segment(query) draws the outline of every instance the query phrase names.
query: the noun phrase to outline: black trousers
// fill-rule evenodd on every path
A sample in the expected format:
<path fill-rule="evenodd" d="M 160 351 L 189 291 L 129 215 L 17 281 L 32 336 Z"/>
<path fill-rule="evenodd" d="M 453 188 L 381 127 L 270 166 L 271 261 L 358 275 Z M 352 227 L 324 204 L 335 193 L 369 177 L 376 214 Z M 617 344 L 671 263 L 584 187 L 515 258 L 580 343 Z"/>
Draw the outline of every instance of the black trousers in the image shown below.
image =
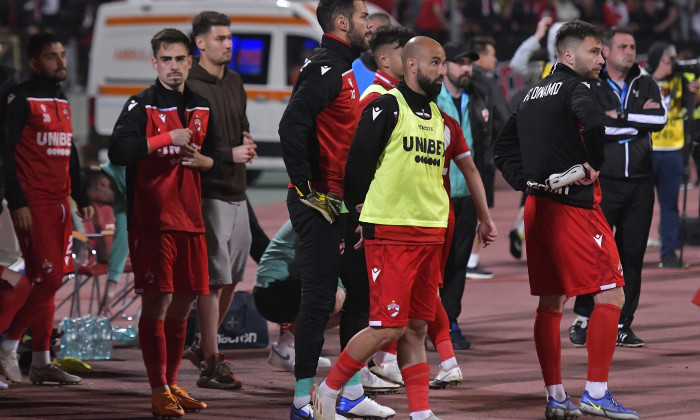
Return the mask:
<path fill-rule="evenodd" d="M 476 233 L 477 219 L 476 208 L 470 195 L 466 197 L 452 199 L 455 213 L 455 223 L 453 239 L 444 271 L 443 286 L 440 290 L 440 297 L 450 322 L 455 322 L 461 313 L 461 302 L 465 286 L 466 268 Z"/>
<path fill-rule="evenodd" d="M 260 259 L 270 242 L 270 240 L 260 226 L 252 207 L 250 201 L 246 195 L 246 202 L 248 211 L 249 221 L 252 239 L 250 251 L 250 255 L 257 264 L 259 264 Z"/>
<path fill-rule="evenodd" d="M 299 237 L 298 253 L 301 276 L 301 300 L 296 321 L 295 348 L 296 349 L 295 376 L 298 379 L 314 377 L 316 372 L 318 360 L 324 343 L 324 330 L 334 306 L 341 264 L 342 231 L 346 217 L 342 214 L 332 225 L 318 212 L 302 203 L 294 189 L 290 189 L 287 198 L 287 205 L 293 227 Z"/>
<path fill-rule="evenodd" d="M 629 326 L 637 309 L 641 290 L 641 271 L 653 214 L 654 198 L 654 186 L 652 178 L 641 180 L 620 180 L 600 177 L 600 181 L 602 193 L 601 207 L 606 219 L 611 227 L 615 229 L 615 239 L 623 268 L 625 303 L 620 314 L 620 323 Z M 590 317 L 593 310 L 594 302 L 591 295 L 581 295 L 576 298 L 574 312 L 579 315 Z"/>
<path fill-rule="evenodd" d="M 349 213 L 345 223 L 344 240 L 345 244 L 343 253 L 340 277 L 346 292 L 346 296 L 343 307 L 339 331 L 340 342 L 342 351 L 353 336 L 369 325 L 369 283 L 365 257 L 364 247 L 356 251 L 353 246 L 360 240 L 360 235 L 355 232 L 359 224 L 359 213 L 354 209 L 349 209 Z"/>

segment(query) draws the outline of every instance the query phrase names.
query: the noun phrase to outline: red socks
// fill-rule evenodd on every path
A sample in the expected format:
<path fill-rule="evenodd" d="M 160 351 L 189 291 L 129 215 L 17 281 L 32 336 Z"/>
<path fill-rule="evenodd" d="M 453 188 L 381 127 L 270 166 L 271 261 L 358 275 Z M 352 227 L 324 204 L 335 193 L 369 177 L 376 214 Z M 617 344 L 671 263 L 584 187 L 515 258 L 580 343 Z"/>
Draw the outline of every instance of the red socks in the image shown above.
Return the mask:
<path fill-rule="evenodd" d="M 356 361 L 344 350 L 341 354 L 335 365 L 334 365 L 325 381 L 326 385 L 333 390 L 340 390 L 351 377 L 363 367 L 365 366 L 365 362 Z"/>
<path fill-rule="evenodd" d="M 562 383 L 561 374 L 561 346 L 560 325 L 562 317 L 562 313 L 558 311 L 538 307 L 536 313 L 534 328 L 534 340 L 543 378 L 546 386 L 556 385 Z"/>
<path fill-rule="evenodd" d="M 166 348 L 166 340 L 164 328 L 164 321 L 145 318 L 141 317 L 139 323 L 139 329 L 138 333 L 144 362 L 150 385 L 152 389 L 167 386 L 166 375 L 166 361 L 167 357 Z"/>
<path fill-rule="evenodd" d="M 21 280 L 13 287 L 4 282 L 0 282 L 0 334 L 2 334 L 12 321 L 18 311 L 27 299 L 32 287 L 31 282 L 28 277 L 22 276 Z"/>
<path fill-rule="evenodd" d="M 440 299 L 435 299 L 435 317 L 433 321 L 429 321 L 427 334 L 438 352 L 442 361 L 449 359 L 454 357 L 454 351 L 449 334 L 449 321 L 447 315 Z"/>
<path fill-rule="evenodd" d="M 588 327 L 586 344 L 588 352 L 588 369 L 587 380 L 593 382 L 607 382 L 610 367 L 615 349 L 618 329 L 618 324 L 621 308 L 615 305 L 609 304 L 596 304 L 589 320 Z"/>
<path fill-rule="evenodd" d="M 14 307 L 19 307 L 7 331 L 7 335 L 10 339 L 19 340 L 27 328 L 31 325 L 33 334 L 32 346 L 34 351 L 45 351 L 50 349 L 50 341 L 55 305 L 54 301 L 56 290 L 62 285 L 60 276 L 59 278 L 46 280 L 31 286 L 25 302 L 17 301 Z"/>
<path fill-rule="evenodd" d="M 427 363 L 419 363 L 400 370 L 404 381 L 410 413 L 427 410 L 429 410 L 429 367 Z"/>
<path fill-rule="evenodd" d="M 166 344 L 166 380 L 168 385 L 177 384 L 177 379 L 178 369 L 183 355 L 186 338 L 186 334 L 187 320 L 182 320 L 172 319 L 166 318 L 164 322 L 164 329 Z"/>

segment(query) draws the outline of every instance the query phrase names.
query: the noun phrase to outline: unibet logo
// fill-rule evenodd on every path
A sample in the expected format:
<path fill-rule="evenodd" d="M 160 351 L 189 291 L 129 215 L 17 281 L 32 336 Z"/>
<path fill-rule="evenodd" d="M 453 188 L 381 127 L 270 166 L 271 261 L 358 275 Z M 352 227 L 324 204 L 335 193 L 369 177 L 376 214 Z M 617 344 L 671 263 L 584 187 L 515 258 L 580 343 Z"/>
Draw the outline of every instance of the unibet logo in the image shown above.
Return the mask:
<path fill-rule="evenodd" d="M 36 141 L 39 146 L 57 146 L 70 147 L 72 143 L 72 133 L 64 132 L 37 132 Z"/>

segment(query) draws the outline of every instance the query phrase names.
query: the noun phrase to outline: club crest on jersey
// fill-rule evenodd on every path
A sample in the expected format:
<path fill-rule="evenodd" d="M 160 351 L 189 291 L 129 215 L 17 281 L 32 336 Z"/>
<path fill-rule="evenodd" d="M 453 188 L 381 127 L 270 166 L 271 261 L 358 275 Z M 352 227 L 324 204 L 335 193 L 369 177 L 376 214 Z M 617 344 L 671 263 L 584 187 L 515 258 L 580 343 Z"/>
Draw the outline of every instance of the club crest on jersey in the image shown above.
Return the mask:
<path fill-rule="evenodd" d="M 67 108 L 63 108 L 63 114 L 66 119 L 70 120 L 70 116 L 69 112 Z"/>
<path fill-rule="evenodd" d="M 391 318 L 392 317 L 396 317 L 398 314 L 400 310 L 400 305 L 396 303 L 395 302 L 393 299 L 391 303 L 387 305 L 387 310 L 393 313 L 390 313 Z"/>
<path fill-rule="evenodd" d="M 41 265 L 41 268 L 44 273 L 49 274 L 53 271 L 53 266 L 51 262 L 45 259 Z"/>
<path fill-rule="evenodd" d="M 195 125 L 196 129 L 197 132 L 201 132 L 202 126 L 201 120 L 197 117 L 195 117 L 193 121 L 194 125 Z"/>
<path fill-rule="evenodd" d="M 484 108 L 481 112 L 483 118 L 485 122 L 488 122 L 489 120 L 490 114 L 488 109 Z"/>

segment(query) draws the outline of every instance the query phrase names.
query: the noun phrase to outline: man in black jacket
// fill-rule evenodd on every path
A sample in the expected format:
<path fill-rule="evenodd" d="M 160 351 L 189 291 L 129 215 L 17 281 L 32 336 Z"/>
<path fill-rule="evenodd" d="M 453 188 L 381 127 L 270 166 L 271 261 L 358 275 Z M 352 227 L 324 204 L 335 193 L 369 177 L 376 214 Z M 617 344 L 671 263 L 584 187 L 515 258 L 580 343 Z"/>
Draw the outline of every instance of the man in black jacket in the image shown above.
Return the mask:
<path fill-rule="evenodd" d="M 615 228 L 615 240 L 619 250 L 625 279 L 625 302 L 620 315 L 617 346 L 634 347 L 644 346 L 644 341 L 637 337 L 630 328 L 639 300 L 641 285 L 641 271 L 653 214 L 654 196 L 651 138 L 650 133 L 661 130 L 667 122 L 667 112 L 662 103 L 659 87 L 652 76 L 642 71 L 635 62 L 636 46 L 632 31 L 628 28 L 616 27 L 607 32 L 604 39 L 603 55 L 606 59 L 606 67 L 601 71 L 598 81 L 590 86 L 605 114 L 605 162 L 600 172 L 600 182 L 603 195 L 600 205 L 610 226 Z M 586 342 L 586 329 L 594 304 L 593 299 L 589 294 L 576 297 L 574 311 L 578 316 L 569 330 L 571 342 L 576 346 L 584 346 Z"/>
<path fill-rule="evenodd" d="M 290 180 L 287 203 L 292 224 L 300 239 L 299 257 L 302 286 L 302 297 L 296 321 L 295 348 L 295 395 L 290 415 L 292 419 L 312 419 L 314 414 L 310 402 L 310 393 L 324 341 L 324 330 L 335 303 L 335 296 L 341 264 L 344 230 L 346 225 L 345 216 L 340 214 L 346 161 L 360 115 L 359 102 L 360 94 L 351 66 L 353 61 L 368 47 L 369 30 L 367 8 L 362 0 L 320 0 L 317 10 L 317 19 L 324 32 L 320 47 L 316 49 L 303 66 L 293 89 L 292 96 L 280 122 L 279 131 L 283 158 Z M 343 398 L 350 402 L 339 409 L 341 414 L 357 415 L 361 411 L 370 417 L 385 418 L 387 412 L 395 412 L 365 397 L 358 373 L 343 389 Z M 353 284 L 344 284 L 348 290 L 345 307 L 356 293 L 351 292 Z M 350 317 L 344 309 L 341 325 L 341 332 Z M 363 322 L 354 324 L 355 332 L 367 326 L 365 317 Z"/>
<path fill-rule="evenodd" d="M 601 417 L 635 419 L 640 417 L 617 402 L 607 388 L 608 375 L 614 352 L 617 324 L 624 299 L 622 268 L 611 230 L 599 206 L 601 194 L 598 177 L 603 162 L 605 135 L 602 111 L 590 89 L 603 67 L 602 48 L 602 33 L 592 25 L 581 21 L 574 21 L 563 25 L 557 34 L 555 43 L 559 61 L 550 75 L 530 89 L 500 134 L 495 147 L 496 163 L 510 185 L 514 188 L 528 193 L 525 209 L 525 225 L 529 280 L 532 294 L 539 297 L 534 327 L 534 340 L 547 392 L 545 418 L 574 418 L 583 412 Z M 594 294 L 595 306 L 589 322 L 587 383 L 578 410 L 565 392 L 561 377 L 561 350 L 560 327 L 563 307 L 568 297 L 589 293 Z"/>

